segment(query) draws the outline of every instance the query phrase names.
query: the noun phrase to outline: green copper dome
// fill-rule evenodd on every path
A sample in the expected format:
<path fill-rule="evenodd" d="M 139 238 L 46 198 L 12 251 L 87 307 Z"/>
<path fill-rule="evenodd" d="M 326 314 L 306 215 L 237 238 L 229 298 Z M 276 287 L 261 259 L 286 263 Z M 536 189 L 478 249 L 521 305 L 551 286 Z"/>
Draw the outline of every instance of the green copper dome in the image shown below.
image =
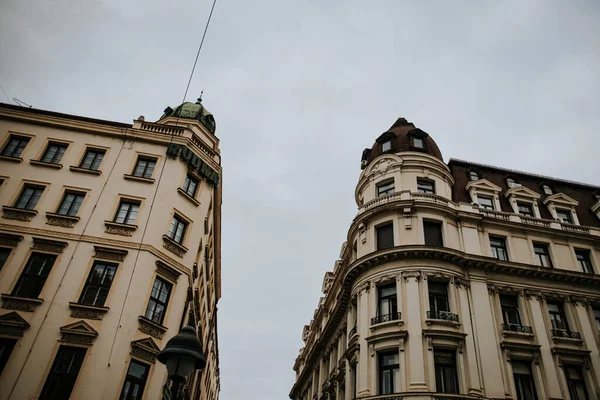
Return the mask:
<path fill-rule="evenodd" d="M 201 99 L 198 99 L 196 103 L 186 102 L 173 109 L 170 106 L 165 109 L 161 119 L 168 117 L 172 117 L 184 119 L 194 119 L 198 121 L 212 133 L 214 134 L 216 130 L 216 124 L 213 115 L 205 109 L 205 108 L 201 103 Z"/>

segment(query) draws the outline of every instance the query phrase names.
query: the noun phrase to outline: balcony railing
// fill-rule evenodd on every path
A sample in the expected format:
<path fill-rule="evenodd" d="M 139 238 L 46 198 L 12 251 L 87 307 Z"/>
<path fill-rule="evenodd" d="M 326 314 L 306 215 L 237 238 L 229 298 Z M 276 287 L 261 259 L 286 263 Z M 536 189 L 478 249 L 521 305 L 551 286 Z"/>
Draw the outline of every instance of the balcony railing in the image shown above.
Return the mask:
<path fill-rule="evenodd" d="M 357 334 L 357 326 L 355 326 L 349 331 L 348 338 L 350 338 L 356 334 Z"/>
<path fill-rule="evenodd" d="M 401 320 L 402 318 L 401 312 L 396 312 L 398 313 L 393 313 L 381 315 L 372 318 L 371 321 L 371 325 L 373 325 L 385 322 L 397 320 Z"/>
<path fill-rule="evenodd" d="M 582 338 L 580 333 L 578 332 L 573 332 L 565 330 L 557 329 L 552 329 L 551 332 L 552 336 L 555 337 L 563 338 L 576 339 L 581 340 Z"/>
<path fill-rule="evenodd" d="M 525 326 L 520 324 L 512 323 L 503 323 L 502 326 L 503 331 L 515 332 L 533 334 L 533 330 L 531 326 Z"/>
<path fill-rule="evenodd" d="M 455 322 L 459 322 L 459 318 L 458 315 L 450 312 L 444 311 L 427 311 L 427 319 L 433 319 L 449 321 Z"/>
<path fill-rule="evenodd" d="M 546 228 L 550 228 L 551 227 L 550 222 L 551 224 L 551 221 L 538 218 L 521 215 L 520 214 L 521 221 L 526 224 L 542 227 Z"/>

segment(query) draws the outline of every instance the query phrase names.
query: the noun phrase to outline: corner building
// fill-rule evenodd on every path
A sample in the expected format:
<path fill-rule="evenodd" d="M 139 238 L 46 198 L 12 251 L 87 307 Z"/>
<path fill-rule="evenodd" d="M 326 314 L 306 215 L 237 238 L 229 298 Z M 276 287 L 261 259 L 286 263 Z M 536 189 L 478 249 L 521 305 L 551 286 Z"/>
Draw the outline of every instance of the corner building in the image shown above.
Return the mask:
<path fill-rule="evenodd" d="M 161 399 L 167 378 L 166 368 L 155 360 L 157 353 L 188 323 L 195 327 L 207 358 L 206 369 L 189 377 L 185 385 L 185 399 L 218 399 L 219 373 L 217 326 L 217 303 L 221 295 L 220 233 L 221 227 L 221 159 L 213 116 L 198 102 L 167 109 L 158 122 L 146 122 L 142 116 L 128 124 L 0 104 L 0 256 L 0 399 Z"/>
<path fill-rule="evenodd" d="M 302 335 L 305 345 L 294 363 L 297 378 L 289 396 L 295 400 L 340 399 L 424 400 L 433 399 L 555 399 L 578 400 L 599 398 L 600 354 L 600 187 L 458 160 L 444 163 L 440 150 L 429 135 L 401 117 L 362 154 L 362 170 L 355 193 L 358 210 L 332 272 L 325 273 L 321 298 L 310 324 L 305 326 Z"/>

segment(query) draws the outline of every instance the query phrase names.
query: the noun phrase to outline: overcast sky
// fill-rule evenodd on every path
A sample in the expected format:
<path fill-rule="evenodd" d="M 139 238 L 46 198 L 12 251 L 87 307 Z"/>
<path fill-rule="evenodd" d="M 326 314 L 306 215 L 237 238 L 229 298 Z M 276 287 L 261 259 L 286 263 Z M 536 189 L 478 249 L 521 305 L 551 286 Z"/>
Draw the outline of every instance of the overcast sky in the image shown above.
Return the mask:
<path fill-rule="evenodd" d="M 356 209 L 353 196 L 362 152 L 401 115 L 433 136 L 447 161 L 452 157 L 600 185 L 600 74 L 600 4 L 596 1 L 359 1 L 219 0 L 188 96 L 193 102 L 204 88 L 204 105 L 215 115 L 224 171 L 223 230 L 223 296 L 219 304 L 219 326 L 222 400 L 285 400 L 294 381 L 293 362 L 302 343 L 300 334 L 316 308 L 325 271 L 332 269 Z M 140 115 L 156 121 L 165 107 L 180 104 L 212 0 L 77 1 L 1 0 L 0 5 L 0 84 L 8 94 L 39 108 L 129 123 Z"/>

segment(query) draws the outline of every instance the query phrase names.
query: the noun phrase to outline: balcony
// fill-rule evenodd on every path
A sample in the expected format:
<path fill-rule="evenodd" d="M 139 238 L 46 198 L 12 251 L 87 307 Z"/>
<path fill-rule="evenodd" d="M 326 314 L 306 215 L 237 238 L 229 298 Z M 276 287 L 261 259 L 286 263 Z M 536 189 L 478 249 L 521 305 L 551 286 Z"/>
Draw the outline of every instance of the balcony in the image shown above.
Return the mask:
<path fill-rule="evenodd" d="M 565 330 L 557 329 L 552 329 L 551 332 L 553 338 L 574 339 L 578 340 L 582 340 L 581 334 L 578 332 L 573 332 Z"/>
<path fill-rule="evenodd" d="M 401 312 L 396 312 L 398 313 L 393 313 L 381 315 L 372 318 L 371 321 L 371 325 L 379 324 L 380 323 L 398 320 L 402 320 L 402 316 Z"/>
<path fill-rule="evenodd" d="M 513 332 L 518 333 L 533 334 L 533 330 L 532 327 L 514 323 L 503 323 L 502 326 L 502 330 L 506 332 Z"/>
<path fill-rule="evenodd" d="M 456 314 L 450 312 L 444 311 L 427 311 L 427 319 L 440 320 L 452 322 L 459 323 L 459 316 Z"/>
<path fill-rule="evenodd" d="M 352 338 L 353 336 L 357 334 L 357 326 L 355 326 L 349 331 L 348 335 L 348 339 Z"/>

